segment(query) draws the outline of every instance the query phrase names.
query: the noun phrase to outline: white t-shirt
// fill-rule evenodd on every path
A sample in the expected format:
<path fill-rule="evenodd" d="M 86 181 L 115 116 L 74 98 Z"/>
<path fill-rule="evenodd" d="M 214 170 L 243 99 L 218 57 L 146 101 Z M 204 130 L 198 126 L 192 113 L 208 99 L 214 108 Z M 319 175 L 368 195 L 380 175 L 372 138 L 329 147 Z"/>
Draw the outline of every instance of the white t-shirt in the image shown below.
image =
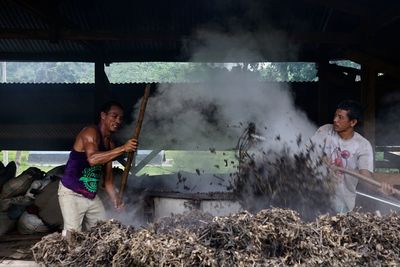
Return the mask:
<path fill-rule="evenodd" d="M 321 149 L 324 154 L 330 159 L 332 164 L 351 170 L 358 171 L 362 169 L 373 172 L 373 151 L 370 142 L 358 133 L 356 131 L 351 139 L 344 140 L 334 130 L 332 124 L 326 124 L 318 129 L 311 140 L 316 146 L 317 150 Z M 337 212 L 345 212 L 350 211 L 355 207 L 356 187 L 358 183 L 358 178 L 342 173 L 338 173 L 339 178 L 334 201 L 334 205 Z"/>

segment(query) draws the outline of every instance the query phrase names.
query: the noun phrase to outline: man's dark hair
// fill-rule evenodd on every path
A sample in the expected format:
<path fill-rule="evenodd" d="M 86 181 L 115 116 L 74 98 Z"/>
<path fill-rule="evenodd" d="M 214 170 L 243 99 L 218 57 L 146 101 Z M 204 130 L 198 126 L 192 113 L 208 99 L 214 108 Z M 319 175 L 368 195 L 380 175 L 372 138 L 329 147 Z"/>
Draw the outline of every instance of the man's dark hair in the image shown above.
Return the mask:
<path fill-rule="evenodd" d="M 120 108 L 124 111 L 124 107 L 118 102 L 113 100 L 111 101 L 106 102 L 101 106 L 100 110 L 100 114 L 102 112 L 108 113 L 112 106 L 116 106 Z"/>
<path fill-rule="evenodd" d="M 359 121 L 361 120 L 362 112 L 361 104 L 359 102 L 352 100 L 344 100 L 338 104 L 337 109 L 339 109 L 346 110 L 349 118 L 351 120 L 355 119 L 355 120 Z"/>

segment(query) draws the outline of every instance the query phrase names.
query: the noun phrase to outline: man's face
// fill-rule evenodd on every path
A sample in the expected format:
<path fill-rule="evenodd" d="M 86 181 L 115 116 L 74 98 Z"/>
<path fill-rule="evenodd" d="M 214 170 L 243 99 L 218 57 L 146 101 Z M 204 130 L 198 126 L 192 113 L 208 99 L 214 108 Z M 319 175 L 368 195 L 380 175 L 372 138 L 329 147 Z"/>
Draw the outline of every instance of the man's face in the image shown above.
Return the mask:
<path fill-rule="evenodd" d="M 350 120 L 348 116 L 348 112 L 347 110 L 337 109 L 334 116 L 333 123 L 333 127 L 336 132 L 343 132 L 353 128 L 356 125 L 357 121 L 358 120 L 352 119 L 354 120 Z"/>
<path fill-rule="evenodd" d="M 123 110 L 117 106 L 112 106 L 108 112 L 107 113 L 103 112 L 102 111 L 101 117 L 105 125 L 109 130 L 110 132 L 114 132 L 118 130 L 118 129 L 121 125 L 123 120 Z"/>

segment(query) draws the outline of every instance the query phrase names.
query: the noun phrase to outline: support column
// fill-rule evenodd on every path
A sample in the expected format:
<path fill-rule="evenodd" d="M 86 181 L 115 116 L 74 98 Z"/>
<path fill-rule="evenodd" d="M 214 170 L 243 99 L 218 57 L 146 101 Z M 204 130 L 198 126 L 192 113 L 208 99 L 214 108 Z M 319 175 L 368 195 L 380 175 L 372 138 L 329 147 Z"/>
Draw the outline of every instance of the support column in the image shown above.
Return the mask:
<path fill-rule="evenodd" d="M 94 118 L 96 122 L 98 119 L 98 112 L 102 104 L 109 99 L 110 95 L 110 88 L 109 84 L 110 84 L 107 76 L 105 72 L 105 69 L 104 62 L 95 62 L 95 85 L 94 106 Z"/>
<path fill-rule="evenodd" d="M 317 118 L 318 122 L 318 126 L 320 126 L 328 122 L 332 112 L 333 111 L 329 110 L 329 104 L 328 106 L 329 100 L 329 87 L 327 83 L 326 69 L 325 65 L 329 63 L 327 63 L 319 62 L 317 66 L 318 66 L 318 104 L 317 102 L 318 108 L 317 107 L 318 113 Z"/>
<path fill-rule="evenodd" d="M 1 81 L 2 83 L 6 83 L 7 81 L 7 73 L 6 62 L 2 62 L 1 73 Z"/>
<path fill-rule="evenodd" d="M 376 110 L 376 87 L 377 71 L 369 66 L 364 64 L 361 68 L 361 102 L 363 107 L 365 108 L 364 113 L 364 137 L 369 140 L 375 153 L 375 144 Z"/>
<path fill-rule="evenodd" d="M 6 83 L 7 81 L 7 77 L 6 62 L 1 62 L 1 83 Z M 7 165 L 9 162 L 9 156 L 8 151 L 4 150 L 2 151 L 3 155 L 3 161 L 2 161 L 4 165 Z"/>

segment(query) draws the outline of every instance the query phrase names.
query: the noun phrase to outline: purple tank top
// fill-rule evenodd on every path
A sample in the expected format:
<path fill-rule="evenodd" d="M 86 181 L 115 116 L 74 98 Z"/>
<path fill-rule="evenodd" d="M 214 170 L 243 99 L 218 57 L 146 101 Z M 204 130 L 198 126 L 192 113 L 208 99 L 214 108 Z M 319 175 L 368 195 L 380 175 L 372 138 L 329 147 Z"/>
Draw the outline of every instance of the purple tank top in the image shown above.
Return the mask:
<path fill-rule="evenodd" d="M 69 156 L 68 162 L 67 162 L 64 174 L 61 179 L 62 184 L 66 187 L 75 192 L 81 194 L 85 197 L 90 199 L 94 199 L 96 195 L 98 188 L 99 182 L 102 176 L 103 170 L 103 165 L 90 166 L 85 152 L 78 152 L 72 149 Z M 105 147 L 101 141 L 99 148 L 99 151 L 105 151 Z"/>

